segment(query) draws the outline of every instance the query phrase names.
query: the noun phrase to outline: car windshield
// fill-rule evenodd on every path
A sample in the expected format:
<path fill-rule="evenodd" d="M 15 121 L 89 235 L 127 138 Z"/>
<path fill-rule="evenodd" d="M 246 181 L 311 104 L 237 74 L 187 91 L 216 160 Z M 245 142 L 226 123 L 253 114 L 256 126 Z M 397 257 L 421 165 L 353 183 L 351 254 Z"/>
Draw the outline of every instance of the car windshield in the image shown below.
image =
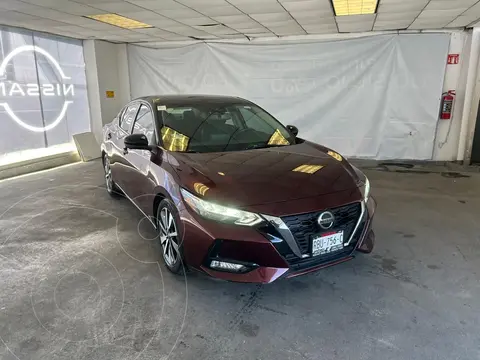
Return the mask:
<path fill-rule="evenodd" d="M 200 104 L 176 106 L 156 106 L 164 125 L 161 130 L 164 147 L 168 150 L 183 152 L 216 152 L 244 150 L 294 144 L 295 140 L 288 130 L 274 118 L 259 107 L 252 104 L 230 104 L 226 105 L 212 104 Z"/>

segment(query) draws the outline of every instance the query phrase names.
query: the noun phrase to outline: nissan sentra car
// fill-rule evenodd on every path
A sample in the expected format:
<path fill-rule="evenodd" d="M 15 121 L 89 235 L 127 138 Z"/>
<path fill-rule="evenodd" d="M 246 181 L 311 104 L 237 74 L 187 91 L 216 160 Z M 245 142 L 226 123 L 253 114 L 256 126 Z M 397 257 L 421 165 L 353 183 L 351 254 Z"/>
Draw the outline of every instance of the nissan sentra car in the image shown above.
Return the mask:
<path fill-rule="evenodd" d="M 366 176 L 335 151 L 298 137 L 298 129 L 292 125 L 284 126 L 265 110 L 250 101 L 236 97 L 196 95 L 159 95 L 139 98 L 128 103 L 113 121 L 104 127 L 101 146 L 107 191 L 113 196 L 124 195 L 151 221 L 157 231 L 163 258 L 167 268 L 174 273 L 181 273 L 186 269 L 198 270 L 213 277 L 240 282 L 269 283 L 277 279 L 294 277 L 352 259 L 357 251 L 370 253 L 375 245 L 372 224 L 376 204 L 370 193 L 370 184 Z"/>

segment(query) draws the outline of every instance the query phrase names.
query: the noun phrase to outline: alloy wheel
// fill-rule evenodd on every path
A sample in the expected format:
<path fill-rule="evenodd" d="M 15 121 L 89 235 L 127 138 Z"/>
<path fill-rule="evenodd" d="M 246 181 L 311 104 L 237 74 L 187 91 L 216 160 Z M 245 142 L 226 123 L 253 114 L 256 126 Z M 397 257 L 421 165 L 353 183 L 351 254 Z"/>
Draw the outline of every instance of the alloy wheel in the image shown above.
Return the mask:
<path fill-rule="evenodd" d="M 179 247 L 178 234 L 173 215 L 168 209 L 169 208 L 163 207 L 160 212 L 159 226 L 160 234 L 160 239 L 162 247 L 164 260 L 169 267 L 174 266 L 179 258 Z"/>

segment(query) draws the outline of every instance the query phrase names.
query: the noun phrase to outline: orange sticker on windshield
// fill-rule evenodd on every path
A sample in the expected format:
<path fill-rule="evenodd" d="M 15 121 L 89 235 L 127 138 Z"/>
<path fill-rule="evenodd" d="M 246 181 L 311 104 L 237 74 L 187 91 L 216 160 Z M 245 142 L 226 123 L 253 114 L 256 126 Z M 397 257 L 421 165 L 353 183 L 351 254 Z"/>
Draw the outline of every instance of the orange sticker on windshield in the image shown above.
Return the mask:
<path fill-rule="evenodd" d="M 162 137 L 164 148 L 170 151 L 186 151 L 189 143 L 190 138 L 166 126 L 164 126 L 161 130 Z"/>
<path fill-rule="evenodd" d="M 268 143 L 270 145 L 290 145 L 289 141 L 281 134 L 281 132 L 277 129 L 272 135 L 269 140 Z"/>

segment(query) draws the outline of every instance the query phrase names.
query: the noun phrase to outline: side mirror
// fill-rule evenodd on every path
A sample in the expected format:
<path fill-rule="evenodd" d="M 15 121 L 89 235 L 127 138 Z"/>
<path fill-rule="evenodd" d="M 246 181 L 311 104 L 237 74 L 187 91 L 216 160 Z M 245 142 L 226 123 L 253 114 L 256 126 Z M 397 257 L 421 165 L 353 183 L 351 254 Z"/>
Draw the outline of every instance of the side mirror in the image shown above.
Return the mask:
<path fill-rule="evenodd" d="M 151 147 L 149 146 L 147 137 L 143 134 L 131 134 L 126 137 L 124 141 L 125 149 L 149 150 L 151 150 Z"/>
<path fill-rule="evenodd" d="M 297 127 L 292 125 L 288 125 L 286 126 L 287 128 L 290 132 L 292 134 L 296 137 L 297 136 L 299 131 Z"/>

